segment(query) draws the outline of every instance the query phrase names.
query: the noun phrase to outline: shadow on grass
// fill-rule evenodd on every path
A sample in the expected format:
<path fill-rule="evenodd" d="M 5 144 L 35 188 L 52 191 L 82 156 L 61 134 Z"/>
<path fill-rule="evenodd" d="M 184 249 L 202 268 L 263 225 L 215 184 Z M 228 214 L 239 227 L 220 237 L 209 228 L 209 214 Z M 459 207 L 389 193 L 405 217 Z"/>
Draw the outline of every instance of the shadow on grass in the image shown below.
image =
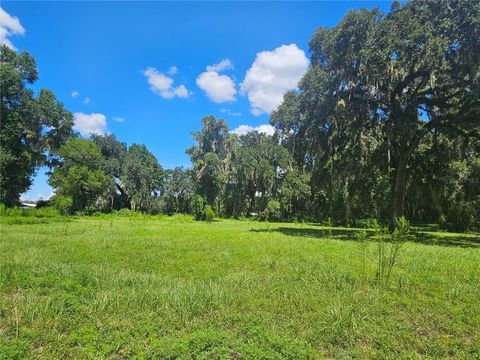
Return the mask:
<path fill-rule="evenodd" d="M 339 240 L 354 241 L 357 233 L 365 231 L 368 239 L 373 241 L 378 233 L 376 231 L 367 229 L 363 230 L 342 228 L 343 229 L 325 229 L 286 227 L 281 226 L 279 227 L 273 227 L 269 229 L 251 229 L 252 232 L 278 232 L 288 236 L 314 238 L 331 239 Z M 433 234 L 424 232 L 414 231 L 409 235 L 409 241 L 429 245 L 462 247 L 467 248 L 480 248 L 480 235 L 477 237 L 458 234 L 448 234 L 439 232 L 438 234 Z"/>

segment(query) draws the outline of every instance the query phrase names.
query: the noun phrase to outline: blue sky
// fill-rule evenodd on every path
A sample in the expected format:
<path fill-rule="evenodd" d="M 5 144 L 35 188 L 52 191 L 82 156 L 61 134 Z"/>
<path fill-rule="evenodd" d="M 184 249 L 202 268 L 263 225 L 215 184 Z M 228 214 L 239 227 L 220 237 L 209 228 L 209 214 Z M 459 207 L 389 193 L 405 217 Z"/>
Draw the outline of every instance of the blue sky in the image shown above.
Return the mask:
<path fill-rule="evenodd" d="M 334 27 L 349 9 L 376 6 L 387 12 L 390 2 L 194 2 L 16 2 L 2 1 L 2 8 L 12 22 L 16 17 L 23 31 L 12 26 L 0 32 L 0 41 L 8 41 L 19 51 L 27 50 L 36 59 L 40 77 L 34 88 L 50 88 L 77 118 L 77 129 L 85 133 L 110 131 L 127 144 L 144 143 L 165 168 L 191 164 L 184 150 L 192 144 L 191 132 L 199 129 L 201 117 L 211 114 L 226 119 L 232 131 L 244 132 L 256 127 L 268 133 L 268 114 L 276 105 L 285 89 L 295 87 L 296 82 L 308 65 L 308 41 L 317 27 Z M 48 197 L 52 191 L 46 183 L 44 170 L 40 169 L 33 186 L 24 198 Z M 6 26 L 6 18 L 2 18 L 2 28 Z"/>

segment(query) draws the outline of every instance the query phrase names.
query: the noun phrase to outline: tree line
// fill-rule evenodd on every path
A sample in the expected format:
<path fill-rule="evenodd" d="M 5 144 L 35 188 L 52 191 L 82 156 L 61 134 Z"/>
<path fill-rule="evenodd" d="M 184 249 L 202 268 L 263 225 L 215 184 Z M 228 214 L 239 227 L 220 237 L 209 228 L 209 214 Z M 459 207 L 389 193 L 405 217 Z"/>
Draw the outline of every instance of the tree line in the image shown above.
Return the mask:
<path fill-rule="evenodd" d="M 11 207 L 16 204 L 20 194 L 28 189 L 36 169 L 43 164 L 51 168 L 49 182 L 56 191 L 50 203 L 64 213 L 107 211 L 124 208 L 149 213 L 192 213 L 200 220 L 211 210 L 224 217 L 254 217 L 273 220 L 312 220 L 358 227 L 366 218 L 392 224 L 401 215 L 415 221 L 436 222 L 449 229 L 466 230 L 480 225 L 480 2 L 453 1 L 430 1 L 394 2 L 388 14 L 382 14 L 378 9 L 351 11 L 333 28 L 319 28 L 310 40 L 311 65 L 299 84 L 298 90 L 287 92 L 282 103 L 270 116 L 270 123 L 276 129 L 273 137 L 254 131 L 242 136 L 231 133 L 225 120 L 209 116 L 202 118 L 202 130 L 193 133 L 194 145 L 186 150 L 192 161 L 191 168 L 164 169 L 145 145 L 133 144 L 128 147 L 112 134 L 92 135 L 90 139 L 82 139 L 72 130 L 73 117 L 50 91 L 42 90 L 36 95 L 29 87 L 38 77 L 33 58 L 26 53 L 17 54 L 4 46 L 1 51 L 1 93 L 2 98 L 0 140 L 0 201 Z"/>

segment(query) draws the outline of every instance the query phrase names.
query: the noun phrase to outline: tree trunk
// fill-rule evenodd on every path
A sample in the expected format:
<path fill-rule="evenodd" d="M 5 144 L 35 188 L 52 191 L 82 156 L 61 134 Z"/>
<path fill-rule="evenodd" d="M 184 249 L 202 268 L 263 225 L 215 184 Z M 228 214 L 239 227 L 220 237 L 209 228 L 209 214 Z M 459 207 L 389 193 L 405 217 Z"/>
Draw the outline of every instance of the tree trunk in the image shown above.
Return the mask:
<path fill-rule="evenodd" d="M 406 179 L 408 154 L 403 154 L 400 159 L 397 166 L 396 171 L 394 199 L 392 217 L 390 226 L 392 229 L 395 225 L 395 219 L 404 216 L 405 206 Z"/>
<path fill-rule="evenodd" d="M 394 229 L 396 219 L 405 215 L 405 200 L 406 188 L 407 166 L 409 160 L 413 152 L 418 146 L 424 135 L 428 132 L 428 128 L 425 128 L 416 135 L 407 147 L 400 152 L 395 174 L 395 186 L 391 220 L 390 225 L 390 230 Z"/>
<path fill-rule="evenodd" d="M 348 188 L 348 180 L 346 180 L 344 184 L 343 194 L 345 211 L 345 226 L 349 227 L 350 225 L 350 196 Z"/>

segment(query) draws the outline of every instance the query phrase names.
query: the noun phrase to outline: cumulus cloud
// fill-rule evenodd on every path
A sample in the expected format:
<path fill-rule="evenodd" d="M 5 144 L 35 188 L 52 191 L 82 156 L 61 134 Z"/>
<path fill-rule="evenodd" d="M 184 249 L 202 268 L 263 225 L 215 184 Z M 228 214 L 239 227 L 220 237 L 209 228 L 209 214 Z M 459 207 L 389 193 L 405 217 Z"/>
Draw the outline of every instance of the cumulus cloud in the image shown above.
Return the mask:
<path fill-rule="evenodd" d="M 264 124 L 256 127 L 253 127 L 249 125 L 241 125 L 231 131 L 231 133 L 239 135 L 239 136 L 244 135 L 250 132 L 255 131 L 266 134 L 266 135 L 271 136 L 273 135 L 275 131 L 274 127 L 268 124 Z"/>
<path fill-rule="evenodd" d="M 247 95 L 251 106 L 251 112 L 255 115 L 259 115 L 263 113 L 269 113 L 277 108 L 281 102 L 286 91 L 297 88 L 297 84 L 308 68 L 309 61 L 303 50 L 299 49 L 294 43 L 289 45 L 283 45 L 271 51 L 264 51 L 257 53 L 254 63 L 247 72 L 240 88 L 242 94 Z"/>
<path fill-rule="evenodd" d="M 221 111 L 219 112 L 224 113 L 231 116 L 240 116 L 243 114 L 240 112 L 234 112 L 229 109 L 223 108 L 219 110 Z"/>
<path fill-rule="evenodd" d="M 121 123 L 125 121 L 125 118 L 121 117 L 113 117 L 113 120 L 117 122 Z"/>
<path fill-rule="evenodd" d="M 206 66 L 206 70 L 209 71 L 220 72 L 229 69 L 233 69 L 233 65 L 229 59 L 227 58 L 225 59 L 223 59 L 220 63 Z"/>
<path fill-rule="evenodd" d="M 236 101 L 236 93 L 237 95 L 236 85 L 232 78 L 219 72 L 233 68 L 231 61 L 228 59 L 223 59 L 220 63 L 212 65 L 208 65 L 205 72 L 201 73 L 196 80 L 197 86 L 202 89 L 211 100 L 217 103 L 220 103 Z"/>
<path fill-rule="evenodd" d="M 102 134 L 106 133 L 106 129 L 107 123 L 105 114 L 95 113 L 88 114 L 82 113 L 74 113 L 74 129 L 80 132 L 81 136 L 87 136 L 91 134 Z"/>
<path fill-rule="evenodd" d="M 73 98 L 77 98 L 79 96 L 79 92 L 75 90 L 73 91 L 72 91 L 71 95 Z"/>
<path fill-rule="evenodd" d="M 83 102 L 85 104 L 89 104 L 91 101 L 92 100 L 88 97 L 86 97 Z"/>
<path fill-rule="evenodd" d="M 24 35 L 25 31 L 24 27 L 21 24 L 18 18 L 10 15 L 5 11 L 0 7 L 0 44 L 5 45 L 13 50 L 17 50 L 12 43 L 8 38 L 14 35 Z"/>
<path fill-rule="evenodd" d="M 182 83 L 180 86 L 174 87 L 174 79 L 158 71 L 152 67 L 148 67 L 144 72 L 144 74 L 147 78 L 151 90 L 155 93 L 166 99 L 171 99 L 175 97 L 186 98 L 190 97 L 190 93 Z M 176 67 L 172 67 L 169 71 L 170 74 L 174 68 L 175 72 L 177 71 Z"/>
<path fill-rule="evenodd" d="M 178 72 L 178 68 L 175 66 L 171 66 L 167 73 L 170 75 L 174 75 Z"/>

